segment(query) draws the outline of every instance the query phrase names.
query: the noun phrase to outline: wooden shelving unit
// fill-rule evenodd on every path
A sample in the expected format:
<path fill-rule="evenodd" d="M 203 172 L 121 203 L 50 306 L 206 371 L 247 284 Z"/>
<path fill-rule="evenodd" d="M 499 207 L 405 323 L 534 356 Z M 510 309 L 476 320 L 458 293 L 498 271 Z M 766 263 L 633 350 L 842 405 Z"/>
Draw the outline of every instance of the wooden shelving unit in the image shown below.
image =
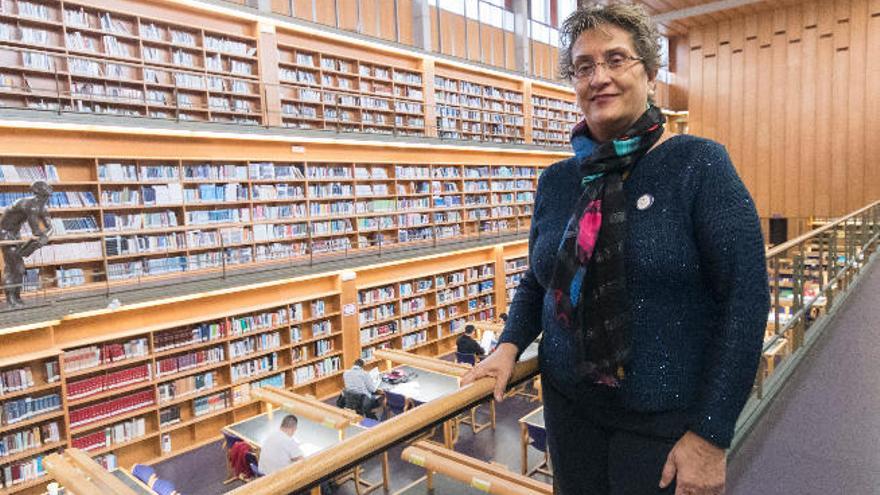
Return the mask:
<path fill-rule="evenodd" d="M 454 345 L 454 337 L 462 331 L 466 322 L 493 319 L 495 315 L 494 263 L 481 263 L 456 269 L 423 274 L 418 277 L 358 289 L 358 315 L 360 346 L 360 357 L 367 361 L 371 360 L 374 350 L 387 348 L 407 350 L 422 354 L 436 355 L 448 352 Z"/>
<path fill-rule="evenodd" d="M 440 138 L 498 142 L 503 143 L 525 143 L 523 112 L 523 92 L 475 82 L 466 79 L 437 75 L 434 81 L 438 134 Z"/>
<path fill-rule="evenodd" d="M 0 445 L 0 493 L 41 493 L 46 483 L 33 472 L 3 470 L 11 466 L 36 466 L 40 457 L 69 446 L 81 448 L 108 467 L 165 459 L 218 437 L 221 427 L 261 412 L 259 402 L 252 399 L 252 388 L 273 385 L 326 400 L 342 388 L 342 372 L 359 356 L 369 360 L 376 348 L 388 347 L 433 356 L 450 352 L 467 321 L 495 319 L 504 298 L 505 263 L 526 249 L 523 242 L 469 249 L 436 257 L 403 260 L 359 269 L 354 278 L 344 278 L 337 272 L 289 280 L 276 285 L 247 287 L 184 300 L 67 319 L 45 327 L 22 330 L 19 338 L 8 337 L 8 346 L 0 349 Z M 36 415 L 16 416 L 10 402 L 54 396 Z M 344 167 L 336 166 L 322 180 L 336 180 Z M 1 482 L 14 478 L 20 481 L 5 487 Z M 18 434 L 19 442 L 7 439 Z"/>
<path fill-rule="evenodd" d="M 36 490 L 42 485 L 41 459 L 46 455 L 64 448 L 67 444 L 61 376 L 59 372 L 57 353 L 14 365 L 0 365 L 0 445 L 0 493 L 7 494 Z"/>
<path fill-rule="evenodd" d="M 57 290 L 103 283 L 119 284 L 189 272 L 360 250 L 374 249 L 528 229 L 539 166 L 483 166 L 452 164 L 416 164 L 214 161 L 115 159 L 15 158 L 1 158 L 0 208 L 27 194 L 31 179 L 45 178 L 56 190 L 49 206 L 54 228 L 50 244 L 27 259 L 26 290 Z"/>
<path fill-rule="evenodd" d="M 281 113 L 284 126 L 305 129 L 325 129 L 338 131 L 411 136 L 425 135 L 423 75 L 420 71 L 390 65 L 371 62 L 365 59 L 347 58 L 320 51 L 304 49 L 279 42 L 279 78 L 281 82 Z"/>
<path fill-rule="evenodd" d="M 572 101 L 537 95 L 533 94 L 531 98 L 532 110 L 532 139 L 534 144 L 561 147 L 568 146 L 572 128 L 580 118 L 580 114 L 576 104 Z"/>
<path fill-rule="evenodd" d="M 66 1 L 4 0 L 0 7 L 0 103 L 4 106 L 60 111 L 184 120 L 260 124 L 264 113 L 255 37 L 213 31 L 194 26 Z"/>
<path fill-rule="evenodd" d="M 528 256 L 517 256 L 504 259 L 505 279 L 505 284 L 507 308 L 509 310 L 510 305 L 524 272 L 528 269 Z"/>

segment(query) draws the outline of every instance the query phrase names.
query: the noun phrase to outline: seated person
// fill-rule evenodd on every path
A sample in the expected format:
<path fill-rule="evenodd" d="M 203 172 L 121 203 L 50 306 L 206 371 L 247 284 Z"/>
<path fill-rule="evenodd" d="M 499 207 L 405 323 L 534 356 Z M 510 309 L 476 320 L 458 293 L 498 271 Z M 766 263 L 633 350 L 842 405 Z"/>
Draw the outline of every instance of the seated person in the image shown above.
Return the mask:
<path fill-rule="evenodd" d="M 364 360 L 359 358 L 354 363 L 353 367 L 343 373 L 344 389 L 344 393 L 361 395 L 365 397 L 361 412 L 366 416 L 372 419 L 378 419 L 384 404 L 384 395 L 378 388 L 380 381 L 375 379 L 364 368 Z"/>
<path fill-rule="evenodd" d="M 508 317 L 507 313 L 502 312 L 499 316 L 499 319 L 502 324 L 506 324 Z"/>
<path fill-rule="evenodd" d="M 295 415 L 289 414 L 283 418 L 280 429 L 271 433 L 262 444 L 260 454 L 258 465 L 260 472 L 266 475 L 270 474 L 283 468 L 296 461 L 301 460 L 304 456 L 298 442 L 293 438 L 297 428 L 298 420 Z"/>
<path fill-rule="evenodd" d="M 475 330 L 475 325 L 469 324 L 465 326 L 464 334 L 458 337 L 456 344 L 457 348 L 456 349 L 458 353 L 465 354 L 472 354 L 481 357 L 485 356 L 484 350 L 474 338 Z"/>

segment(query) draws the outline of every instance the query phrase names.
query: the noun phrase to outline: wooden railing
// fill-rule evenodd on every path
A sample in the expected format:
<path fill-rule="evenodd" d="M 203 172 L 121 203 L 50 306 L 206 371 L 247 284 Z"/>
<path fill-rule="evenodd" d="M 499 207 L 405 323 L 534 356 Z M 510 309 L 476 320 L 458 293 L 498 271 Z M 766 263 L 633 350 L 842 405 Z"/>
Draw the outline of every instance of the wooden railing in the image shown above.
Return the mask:
<path fill-rule="evenodd" d="M 771 293 L 771 310 L 768 319 L 761 363 L 752 394 L 740 418 L 732 448 L 735 450 L 811 345 L 828 323 L 828 315 L 833 314 L 841 299 L 845 297 L 877 248 L 880 237 L 880 201 L 876 201 L 848 215 L 820 226 L 811 231 L 768 250 L 767 263 Z"/>
<path fill-rule="evenodd" d="M 354 436 L 341 443 L 322 451 L 320 455 L 267 476 L 259 478 L 229 493 L 231 495 L 280 495 L 315 486 L 323 480 L 333 477 L 398 444 L 416 437 L 423 431 L 454 417 L 490 396 L 494 386 L 494 379 L 484 378 L 444 398 L 426 403 L 409 412 L 394 417 L 372 428 L 368 433 Z M 516 364 L 510 383 L 519 384 L 538 374 L 537 358 Z"/>
<path fill-rule="evenodd" d="M 762 364 L 756 379 L 754 391 L 737 427 L 734 449 L 744 437 L 818 333 L 817 329 L 828 321 L 827 317 L 852 285 L 876 249 L 880 235 L 880 200 L 855 212 L 769 250 L 766 254 L 771 283 L 773 319 L 768 319 L 768 336 L 765 340 Z M 491 396 L 495 379 L 484 378 L 440 400 L 429 402 L 380 424 L 366 434 L 353 437 L 325 451 L 322 455 L 289 469 L 261 478 L 233 491 L 230 495 L 278 495 L 311 487 L 398 444 L 418 436 L 422 432 L 455 416 Z M 511 382 L 511 387 L 537 375 L 537 359 L 517 364 Z M 810 297 L 803 296 L 806 288 Z M 790 288 L 791 295 L 783 295 Z M 781 343 L 784 353 L 778 350 Z"/>

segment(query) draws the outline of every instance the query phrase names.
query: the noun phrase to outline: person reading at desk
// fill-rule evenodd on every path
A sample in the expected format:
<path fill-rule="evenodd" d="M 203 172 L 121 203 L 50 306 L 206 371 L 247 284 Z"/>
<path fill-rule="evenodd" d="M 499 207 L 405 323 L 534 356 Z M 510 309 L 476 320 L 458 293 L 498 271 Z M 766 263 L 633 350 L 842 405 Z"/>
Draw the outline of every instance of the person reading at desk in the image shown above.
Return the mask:
<path fill-rule="evenodd" d="M 302 459 L 304 455 L 299 443 L 294 437 L 298 423 L 298 419 L 295 415 L 289 414 L 282 419 L 280 429 L 271 433 L 262 444 L 258 466 L 261 473 L 268 475 Z"/>
<path fill-rule="evenodd" d="M 459 336 L 456 342 L 457 352 L 461 354 L 472 354 L 481 358 L 485 356 L 485 352 L 483 348 L 474 338 L 475 330 L 475 326 L 471 324 L 465 325 L 464 335 Z"/>
<path fill-rule="evenodd" d="M 384 393 L 378 388 L 381 381 L 376 373 L 375 376 L 364 370 L 364 360 L 359 358 L 355 360 L 353 367 L 343 373 L 344 390 L 343 395 L 346 396 L 356 397 L 360 396 L 362 403 L 359 408 L 354 405 L 352 406 L 357 412 L 373 419 L 378 419 L 384 404 Z M 348 407 L 348 398 L 345 405 Z"/>

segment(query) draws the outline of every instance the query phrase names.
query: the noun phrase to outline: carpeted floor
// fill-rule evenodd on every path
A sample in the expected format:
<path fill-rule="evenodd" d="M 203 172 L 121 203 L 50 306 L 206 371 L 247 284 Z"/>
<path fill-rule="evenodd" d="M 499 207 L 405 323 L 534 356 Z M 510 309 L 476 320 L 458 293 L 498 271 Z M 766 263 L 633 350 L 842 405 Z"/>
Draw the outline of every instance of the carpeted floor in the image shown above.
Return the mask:
<path fill-rule="evenodd" d="M 781 494 L 812 495 L 875 495 L 880 493 L 880 346 L 880 268 L 871 267 L 819 340 L 813 347 L 729 464 L 727 495 Z"/>
<path fill-rule="evenodd" d="M 496 411 L 497 429 L 485 429 L 475 436 L 468 427 L 463 427 L 455 449 L 476 458 L 504 464 L 517 473 L 520 468 L 521 456 L 519 419 L 541 405 L 520 397 L 512 397 L 497 405 Z M 160 478 L 171 480 L 182 495 L 219 495 L 243 484 L 237 481 L 227 485 L 222 484 L 225 474 L 225 464 L 221 441 L 203 447 L 160 463 L 155 466 Z M 391 493 L 397 491 L 424 475 L 424 469 L 402 461 L 400 456 L 403 446 L 397 446 L 390 451 Z M 378 458 L 368 462 L 365 466 L 365 477 L 370 480 L 381 479 L 381 465 Z M 355 495 L 353 483 L 349 482 L 339 487 L 334 493 L 340 495 Z M 530 465 L 536 464 L 543 457 L 537 450 L 529 448 Z M 438 429 L 437 441 L 441 440 Z"/>

